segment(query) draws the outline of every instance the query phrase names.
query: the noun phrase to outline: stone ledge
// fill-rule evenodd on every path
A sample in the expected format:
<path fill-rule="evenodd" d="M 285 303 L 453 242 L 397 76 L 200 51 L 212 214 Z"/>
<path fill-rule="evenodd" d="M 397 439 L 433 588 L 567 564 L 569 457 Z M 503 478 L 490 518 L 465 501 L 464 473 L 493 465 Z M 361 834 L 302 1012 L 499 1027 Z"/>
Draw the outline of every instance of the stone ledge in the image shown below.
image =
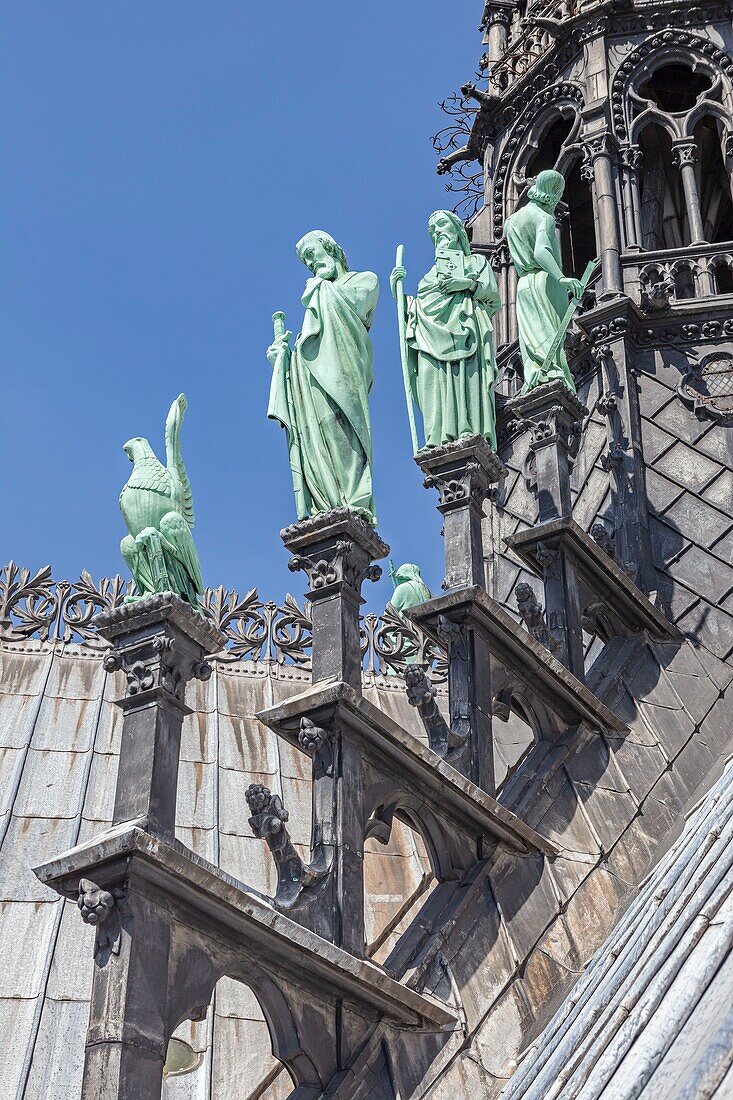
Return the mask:
<path fill-rule="evenodd" d="M 682 634 L 662 613 L 624 572 L 571 517 L 551 521 L 508 537 L 505 542 L 535 574 L 541 577 L 545 574 L 536 556 L 539 543 L 560 549 L 576 568 L 579 577 L 592 595 L 606 604 L 609 610 L 631 632 L 645 631 L 656 640 L 682 640 Z"/>
<path fill-rule="evenodd" d="M 112 642 L 116 641 L 119 637 L 164 621 L 169 621 L 203 649 L 206 654 L 213 654 L 222 650 L 226 642 L 225 635 L 206 618 L 174 592 L 163 592 L 138 599 L 103 612 L 96 616 L 93 622 L 101 636 Z"/>
<path fill-rule="evenodd" d="M 477 463 L 488 482 L 498 482 L 507 476 L 508 470 L 483 436 L 478 434 L 434 447 L 424 447 L 417 452 L 414 457 L 416 464 L 427 474 L 437 474 L 464 464 L 470 461 Z"/>
<path fill-rule="evenodd" d="M 374 561 L 386 557 L 389 552 L 389 547 L 380 537 L 372 526 L 358 513 L 346 507 L 343 507 L 313 516 L 284 528 L 279 534 L 287 549 L 293 552 L 303 552 L 311 547 L 336 538 L 354 540 Z"/>
<path fill-rule="evenodd" d="M 120 881 L 121 877 L 132 874 L 150 884 L 176 918 L 193 927 L 210 927 L 244 954 L 250 953 L 272 970 L 286 970 L 289 979 L 309 992 L 316 991 L 330 999 L 343 999 L 360 1011 L 379 1016 L 403 1027 L 424 1030 L 450 1030 L 457 1022 L 454 1013 L 434 997 L 423 996 L 391 978 L 373 962 L 355 957 L 281 914 L 259 895 L 177 842 L 171 845 L 144 831 L 133 821 L 115 827 L 33 869 L 38 879 L 64 897 L 77 900 L 79 880 L 86 876 L 104 888 Z"/>
<path fill-rule="evenodd" d="M 522 627 L 480 586 L 471 586 L 448 593 L 406 611 L 406 615 L 432 637 L 438 639 L 438 619 L 443 616 L 456 623 L 471 622 L 488 634 L 492 658 L 524 683 L 541 698 L 548 708 L 570 725 L 586 722 L 589 726 L 621 734 L 629 733 L 628 727 L 599 700 L 571 673 Z"/>
<path fill-rule="evenodd" d="M 558 853 L 557 847 L 532 829 L 511 812 L 457 771 L 438 755 L 346 684 L 339 681 L 317 686 L 259 713 L 255 716 L 296 747 L 301 717 L 308 717 L 317 724 L 332 721 L 345 724 L 351 734 L 361 739 L 367 751 L 376 751 L 384 760 L 387 767 L 399 781 L 419 793 L 428 804 L 433 803 L 443 813 L 474 832 L 503 842 L 516 851 L 535 850 L 553 859 Z"/>

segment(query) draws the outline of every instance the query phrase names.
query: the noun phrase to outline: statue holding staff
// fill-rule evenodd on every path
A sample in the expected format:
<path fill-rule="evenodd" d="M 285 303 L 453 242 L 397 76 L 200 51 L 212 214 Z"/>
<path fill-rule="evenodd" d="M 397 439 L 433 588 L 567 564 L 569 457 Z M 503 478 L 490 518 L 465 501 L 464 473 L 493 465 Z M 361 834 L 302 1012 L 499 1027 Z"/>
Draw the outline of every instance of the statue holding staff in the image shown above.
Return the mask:
<path fill-rule="evenodd" d="M 498 287 L 490 264 L 485 257 L 471 253 L 467 233 L 460 219 L 451 211 L 435 211 L 427 225 L 435 248 L 435 264 L 421 280 L 415 297 L 405 297 L 401 287 L 407 273 L 401 262 L 402 245 L 389 283 L 398 304 L 403 367 L 410 398 L 416 403 L 422 415 L 426 447 L 433 447 L 474 435 L 483 435 L 494 450 L 496 446 L 493 386 L 496 376 L 492 318 L 501 306 Z"/>
<path fill-rule="evenodd" d="M 544 383 L 559 379 L 574 394 L 575 385 L 567 363 L 562 336 L 570 319 L 568 315 L 569 296 L 578 304 L 592 270 L 587 272 L 583 282 L 563 275 L 559 244 L 557 238 L 554 211 L 564 192 L 565 180 L 561 174 L 553 170 L 541 171 L 528 192 L 528 202 L 506 220 L 504 231 L 511 257 L 519 277 L 516 304 L 520 348 L 524 369 L 523 394 Z"/>
<path fill-rule="evenodd" d="M 312 271 L 301 300 L 306 310 L 302 328 L 292 349 L 282 313 L 273 315 L 274 339 L 266 355 L 274 370 L 267 416 L 279 422 L 286 432 L 298 520 L 344 506 L 362 515 L 372 526 L 376 524 L 372 488 L 372 436 L 368 401 L 373 381 L 373 353 L 369 330 L 379 294 L 378 276 L 370 272 L 349 272 L 344 251 L 328 233 L 312 230 L 295 245 L 298 256 Z"/>

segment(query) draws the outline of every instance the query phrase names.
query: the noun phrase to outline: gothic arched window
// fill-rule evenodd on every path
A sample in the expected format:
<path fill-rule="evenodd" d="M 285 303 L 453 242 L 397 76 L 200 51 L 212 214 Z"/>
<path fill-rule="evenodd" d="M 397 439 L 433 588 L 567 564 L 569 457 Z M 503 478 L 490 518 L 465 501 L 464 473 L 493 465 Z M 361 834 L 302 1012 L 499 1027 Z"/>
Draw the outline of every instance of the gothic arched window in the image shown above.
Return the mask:
<path fill-rule="evenodd" d="M 710 115 L 705 115 L 694 127 L 693 136 L 696 149 L 699 198 L 705 242 L 719 243 L 733 241 L 733 203 L 731 199 L 731 179 L 725 167 L 723 156 L 721 125 L 718 120 Z"/>
<path fill-rule="evenodd" d="M 690 244 L 690 235 L 680 174 L 674 162 L 671 136 L 662 126 L 651 123 L 639 134 L 638 143 L 643 155 L 640 184 L 642 247 L 650 251 L 679 248 Z"/>

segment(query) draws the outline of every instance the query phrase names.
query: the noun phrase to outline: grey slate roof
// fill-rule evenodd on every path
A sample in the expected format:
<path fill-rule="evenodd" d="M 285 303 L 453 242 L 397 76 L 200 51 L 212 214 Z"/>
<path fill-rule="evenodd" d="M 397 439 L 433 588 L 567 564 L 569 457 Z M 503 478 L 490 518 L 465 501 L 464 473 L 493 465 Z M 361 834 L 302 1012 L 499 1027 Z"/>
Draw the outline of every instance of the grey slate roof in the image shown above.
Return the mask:
<path fill-rule="evenodd" d="M 0 1099 L 63 1100 L 79 1094 L 92 971 L 93 930 L 82 923 L 76 906 L 59 898 L 36 880 L 30 867 L 107 828 L 111 821 L 121 726 L 119 711 L 110 701 L 124 694 L 122 674 L 106 674 L 99 646 L 32 638 L 0 643 L 0 1035 L 13 1036 L 0 1063 Z M 191 684 L 188 697 L 195 711 L 184 723 L 178 793 L 177 834 L 186 845 L 247 884 L 267 894 L 275 893 L 275 870 L 264 843 L 252 835 L 244 792 L 250 782 L 262 782 L 280 793 L 289 812 L 292 839 L 305 855 L 310 841 L 310 777 L 304 766 L 310 761 L 256 721 L 254 713 L 310 683 L 310 671 L 278 663 L 217 659 L 210 682 Z M 272 1057 L 266 1024 L 254 996 L 242 984 L 222 978 L 206 1022 L 184 1024 L 177 1032 L 202 1055 L 196 1072 L 166 1079 L 164 1097 L 250 1097 L 262 1087 L 273 1100 L 292 1091 L 289 1076 Z M 413 896 L 422 894 L 432 879 L 422 845 L 408 829 L 398 828 L 386 849 L 368 843 L 369 935 L 379 959 L 388 951 L 395 934 L 389 931 Z M 419 733 L 400 678 L 368 674 L 365 695 L 415 733 Z"/>
<path fill-rule="evenodd" d="M 682 833 L 646 881 L 645 885 L 546 1030 L 525 1054 L 519 1069 L 502 1094 L 503 1100 L 585 1100 L 602 1096 L 604 1100 L 725 1098 L 733 1094 L 733 768 L 729 765 L 720 779 L 690 815 Z"/>

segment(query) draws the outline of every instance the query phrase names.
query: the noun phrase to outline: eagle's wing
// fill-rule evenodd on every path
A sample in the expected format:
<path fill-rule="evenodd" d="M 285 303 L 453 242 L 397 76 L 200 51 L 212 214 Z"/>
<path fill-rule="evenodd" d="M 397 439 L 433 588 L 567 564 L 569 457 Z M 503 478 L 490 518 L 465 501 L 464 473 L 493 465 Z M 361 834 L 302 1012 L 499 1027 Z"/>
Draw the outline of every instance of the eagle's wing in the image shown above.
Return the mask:
<path fill-rule="evenodd" d="M 197 596 L 203 592 L 203 584 L 198 556 L 190 529 L 183 516 L 176 512 L 170 512 L 160 520 L 160 531 L 169 545 L 171 552 L 166 558 L 166 564 L 179 594 L 188 593 L 189 602 L 197 607 Z"/>
<path fill-rule="evenodd" d="M 172 404 L 167 417 L 165 435 L 167 468 L 173 491 L 173 499 L 187 522 L 189 528 L 193 528 L 195 521 L 192 492 L 180 448 L 180 429 L 187 406 L 187 399 L 183 393 Z"/>
<path fill-rule="evenodd" d="M 151 490 L 164 495 L 168 495 L 170 491 L 170 484 L 168 472 L 153 454 L 135 463 L 134 471 L 129 480 L 131 487 Z"/>

